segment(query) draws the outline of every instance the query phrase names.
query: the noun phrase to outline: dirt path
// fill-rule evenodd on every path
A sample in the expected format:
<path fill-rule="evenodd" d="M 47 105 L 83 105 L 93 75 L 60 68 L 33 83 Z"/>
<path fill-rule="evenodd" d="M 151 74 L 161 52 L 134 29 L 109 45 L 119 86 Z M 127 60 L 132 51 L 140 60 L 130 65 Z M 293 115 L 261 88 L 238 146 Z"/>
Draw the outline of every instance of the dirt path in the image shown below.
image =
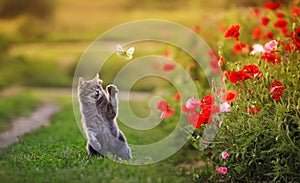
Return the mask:
<path fill-rule="evenodd" d="M 13 126 L 11 129 L 0 134 L 0 148 L 7 147 L 12 144 L 18 141 L 18 137 L 23 135 L 42 126 L 42 125 L 47 126 L 50 124 L 50 116 L 59 111 L 60 109 L 61 108 L 57 105 L 51 104 L 45 104 L 45 105 L 39 108 L 30 115 L 32 116 L 26 117 L 21 117 L 16 119 L 12 122 Z"/>

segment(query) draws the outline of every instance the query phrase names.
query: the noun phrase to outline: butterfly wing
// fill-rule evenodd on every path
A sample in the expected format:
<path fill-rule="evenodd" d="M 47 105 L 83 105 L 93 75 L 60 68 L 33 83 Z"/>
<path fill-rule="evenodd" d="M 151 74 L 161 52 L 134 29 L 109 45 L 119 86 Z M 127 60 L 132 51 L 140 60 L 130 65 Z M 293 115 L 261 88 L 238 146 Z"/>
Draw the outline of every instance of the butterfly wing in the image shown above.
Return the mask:
<path fill-rule="evenodd" d="M 124 50 L 122 46 L 118 44 L 116 48 L 116 51 L 119 52 L 124 52 Z"/>
<path fill-rule="evenodd" d="M 132 56 L 134 52 L 135 48 L 134 50 L 134 47 L 129 48 L 126 52 L 125 51 L 124 58 L 127 60 L 131 60 L 133 56 Z"/>
<path fill-rule="evenodd" d="M 133 55 L 133 54 L 135 50 L 135 48 L 134 47 L 130 47 L 126 52 L 126 54 L 128 54 Z"/>

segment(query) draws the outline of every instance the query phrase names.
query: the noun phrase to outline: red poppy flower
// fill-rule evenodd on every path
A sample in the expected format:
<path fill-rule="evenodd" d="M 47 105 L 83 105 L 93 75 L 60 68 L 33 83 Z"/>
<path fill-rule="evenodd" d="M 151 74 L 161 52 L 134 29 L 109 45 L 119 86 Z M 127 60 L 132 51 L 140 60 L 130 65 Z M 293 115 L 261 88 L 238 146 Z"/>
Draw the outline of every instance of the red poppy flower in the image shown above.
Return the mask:
<path fill-rule="evenodd" d="M 288 37 L 287 31 L 288 33 L 288 28 L 286 27 L 284 27 L 280 29 L 280 33 L 284 36 Z"/>
<path fill-rule="evenodd" d="M 292 41 L 286 44 L 285 46 L 285 50 L 287 51 L 291 51 L 300 50 L 300 41 L 294 40 L 292 40 Z"/>
<path fill-rule="evenodd" d="M 273 39 L 274 37 L 274 33 L 271 31 L 267 32 L 266 34 L 264 34 L 263 38 L 266 39 Z"/>
<path fill-rule="evenodd" d="M 175 102 L 176 101 L 179 101 L 181 97 L 181 93 L 176 93 L 174 97 Z"/>
<path fill-rule="evenodd" d="M 266 17 L 262 17 L 261 22 L 262 25 L 265 26 L 269 23 L 270 19 Z"/>
<path fill-rule="evenodd" d="M 255 106 L 252 106 L 252 107 L 245 109 L 245 111 L 246 113 L 251 112 L 252 116 L 253 115 L 259 112 L 260 110 L 260 108 Z"/>
<path fill-rule="evenodd" d="M 286 16 L 282 13 L 277 13 L 277 17 L 280 19 L 284 18 Z"/>
<path fill-rule="evenodd" d="M 175 69 L 175 65 L 171 64 L 164 64 L 163 69 L 163 71 L 167 72 Z"/>
<path fill-rule="evenodd" d="M 157 109 L 161 110 L 162 112 L 161 116 L 159 117 L 162 118 L 167 118 L 171 116 L 175 113 L 175 110 L 170 110 L 169 107 L 170 107 L 168 103 L 166 101 L 162 100 L 157 104 Z"/>
<path fill-rule="evenodd" d="M 234 102 L 238 96 L 238 92 L 234 90 L 227 90 L 220 99 L 221 102 Z"/>
<path fill-rule="evenodd" d="M 295 41 L 300 41 L 300 28 L 296 28 L 294 32 L 293 33 L 292 31 L 291 38 L 297 40 Z"/>
<path fill-rule="evenodd" d="M 212 115 L 220 112 L 220 110 L 218 106 L 207 106 L 203 108 L 202 111 L 199 116 L 198 121 L 199 123 L 203 123 L 210 124 L 212 120 Z"/>
<path fill-rule="evenodd" d="M 162 54 L 166 57 L 170 57 L 172 52 L 171 51 L 170 49 L 165 49 L 164 54 Z"/>
<path fill-rule="evenodd" d="M 168 109 L 169 107 L 169 105 L 166 101 L 162 100 L 157 104 L 157 109 L 162 110 L 160 111 L 164 111 Z"/>
<path fill-rule="evenodd" d="M 221 66 L 225 65 L 224 64 L 224 59 L 222 57 L 218 57 L 216 58 L 212 58 L 210 62 L 210 65 L 212 69 L 212 73 L 216 74 L 221 70 Z"/>
<path fill-rule="evenodd" d="M 194 61 L 190 61 L 192 62 L 189 62 L 189 67 L 192 68 L 196 68 L 197 66 L 197 65 Z"/>
<path fill-rule="evenodd" d="M 194 31 L 197 33 L 199 33 L 201 29 L 202 28 L 198 25 L 195 25 L 194 27 Z"/>
<path fill-rule="evenodd" d="M 266 7 L 264 8 L 271 10 L 275 10 L 277 9 L 282 5 L 278 2 L 273 2 L 275 3 L 269 2 L 265 2 L 264 6 Z"/>
<path fill-rule="evenodd" d="M 292 40 L 293 45 L 294 43 L 295 49 L 293 50 L 300 50 L 300 41 L 294 40 Z"/>
<path fill-rule="evenodd" d="M 241 42 L 239 43 L 237 42 L 234 46 L 233 51 L 235 52 L 233 53 L 239 54 L 237 53 L 242 53 L 246 54 L 249 53 L 250 49 L 250 46 L 245 43 Z"/>
<path fill-rule="evenodd" d="M 258 39 L 259 39 L 262 33 L 262 29 L 258 26 L 259 27 L 255 27 L 252 32 L 252 35 L 253 39 L 257 40 Z"/>
<path fill-rule="evenodd" d="M 196 113 L 195 114 L 191 114 L 189 115 L 187 121 L 188 119 L 188 122 L 192 124 L 195 128 L 199 129 L 201 126 L 203 122 L 202 123 L 199 119 L 200 114 Z"/>
<path fill-rule="evenodd" d="M 262 77 L 262 73 L 259 69 L 259 67 L 254 64 L 249 64 L 251 65 L 245 65 L 242 70 L 245 71 L 243 72 L 249 76 L 249 77 L 253 79 L 257 77 L 257 78 L 261 78 Z"/>
<path fill-rule="evenodd" d="M 288 21 L 280 19 L 278 20 L 274 23 L 274 27 L 277 28 L 282 28 L 286 27 L 288 23 L 286 22 Z"/>
<path fill-rule="evenodd" d="M 281 82 L 277 80 L 276 80 L 271 84 L 270 89 L 270 94 L 274 95 L 273 96 L 274 101 L 275 100 L 279 100 L 281 97 L 283 92 L 286 88 L 286 86 L 283 86 Z"/>
<path fill-rule="evenodd" d="M 256 9 L 252 9 L 252 11 L 253 15 L 257 17 L 260 16 L 260 9 L 254 8 Z"/>
<path fill-rule="evenodd" d="M 240 32 L 239 34 L 240 25 L 231 25 L 225 32 L 224 37 L 227 38 L 235 38 L 238 42 L 240 34 Z"/>
<path fill-rule="evenodd" d="M 291 14 L 293 18 L 299 17 L 300 15 L 300 8 L 298 6 L 294 6 L 291 10 Z"/>
<path fill-rule="evenodd" d="M 262 55 L 261 59 L 274 64 L 277 64 L 281 62 L 280 58 L 280 54 L 277 54 L 270 52 L 271 53 L 267 52 L 265 53 L 263 54 L 265 55 Z"/>
<path fill-rule="evenodd" d="M 209 56 L 212 57 L 216 57 L 216 53 L 217 54 L 215 50 L 209 50 L 208 53 Z"/>
<path fill-rule="evenodd" d="M 203 97 L 200 101 L 200 107 L 203 108 L 206 106 L 213 105 L 214 103 L 214 96 L 210 94 L 211 95 L 207 95 Z"/>
<path fill-rule="evenodd" d="M 165 119 L 163 118 L 167 118 L 171 116 L 175 113 L 175 110 L 170 110 L 170 109 L 166 111 L 162 111 L 162 113 L 160 117 L 160 118 Z"/>
<path fill-rule="evenodd" d="M 230 82 L 234 84 L 236 84 L 238 82 L 243 82 L 250 77 L 248 75 L 243 72 L 245 71 L 240 70 L 242 71 L 236 71 L 230 72 L 229 77 Z"/>
<path fill-rule="evenodd" d="M 224 84 L 226 80 L 226 79 L 230 79 L 230 71 L 226 71 L 222 72 L 222 73 L 220 77 Z"/>

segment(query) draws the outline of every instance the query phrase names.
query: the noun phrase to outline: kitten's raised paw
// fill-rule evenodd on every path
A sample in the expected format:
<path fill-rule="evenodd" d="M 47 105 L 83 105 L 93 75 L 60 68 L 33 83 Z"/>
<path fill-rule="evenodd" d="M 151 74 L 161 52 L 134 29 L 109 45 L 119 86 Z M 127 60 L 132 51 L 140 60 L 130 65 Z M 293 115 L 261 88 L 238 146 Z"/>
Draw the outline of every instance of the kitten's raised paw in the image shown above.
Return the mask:
<path fill-rule="evenodd" d="M 118 91 L 117 87 L 114 85 L 108 85 L 107 88 L 107 92 L 111 95 L 115 95 Z"/>

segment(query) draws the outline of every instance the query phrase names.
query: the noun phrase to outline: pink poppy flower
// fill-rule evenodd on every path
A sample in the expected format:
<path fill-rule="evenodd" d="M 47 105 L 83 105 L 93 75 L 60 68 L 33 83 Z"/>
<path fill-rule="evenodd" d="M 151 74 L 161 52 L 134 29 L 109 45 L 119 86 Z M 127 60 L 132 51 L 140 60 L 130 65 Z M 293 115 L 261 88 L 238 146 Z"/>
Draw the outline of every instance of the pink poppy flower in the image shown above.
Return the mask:
<path fill-rule="evenodd" d="M 217 169 L 216 167 L 216 172 L 217 174 L 221 174 L 225 175 L 227 172 L 227 167 L 218 167 Z"/>
<path fill-rule="evenodd" d="M 220 105 L 220 112 L 230 112 L 231 110 L 231 105 L 229 103 L 225 102 L 221 104 Z"/>
<path fill-rule="evenodd" d="M 195 109 L 199 107 L 200 107 L 200 101 L 198 99 L 194 98 L 190 98 L 186 103 L 186 107 L 190 109 Z"/>
<path fill-rule="evenodd" d="M 224 150 L 221 154 L 222 158 L 225 159 L 229 158 L 230 156 L 230 154 L 225 151 Z"/>
<path fill-rule="evenodd" d="M 277 50 L 278 42 L 277 40 L 273 40 L 268 42 L 264 45 L 265 52 L 269 53 Z"/>
<path fill-rule="evenodd" d="M 264 46 L 260 44 L 254 44 L 252 47 L 253 50 L 252 50 L 250 54 L 252 55 L 256 55 L 263 54 L 265 51 Z"/>

